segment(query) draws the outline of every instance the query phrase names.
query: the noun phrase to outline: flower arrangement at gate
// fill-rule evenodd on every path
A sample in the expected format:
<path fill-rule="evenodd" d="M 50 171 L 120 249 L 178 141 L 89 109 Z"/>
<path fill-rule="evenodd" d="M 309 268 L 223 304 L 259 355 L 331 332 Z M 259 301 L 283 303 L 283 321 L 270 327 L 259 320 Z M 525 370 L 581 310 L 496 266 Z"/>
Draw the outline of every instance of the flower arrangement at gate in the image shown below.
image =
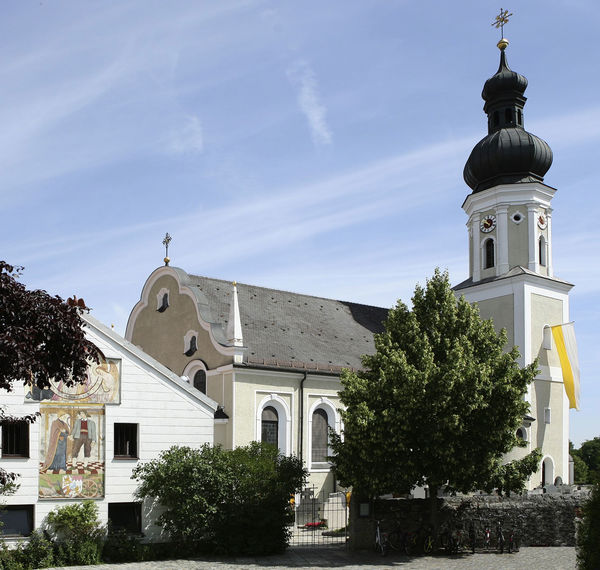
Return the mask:
<path fill-rule="evenodd" d="M 325 520 L 319 520 L 321 521 L 314 522 L 310 522 L 305 524 L 304 527 L 311 530 L 315 530 L 319 528 L 327 528 L 327 521 Z"/>

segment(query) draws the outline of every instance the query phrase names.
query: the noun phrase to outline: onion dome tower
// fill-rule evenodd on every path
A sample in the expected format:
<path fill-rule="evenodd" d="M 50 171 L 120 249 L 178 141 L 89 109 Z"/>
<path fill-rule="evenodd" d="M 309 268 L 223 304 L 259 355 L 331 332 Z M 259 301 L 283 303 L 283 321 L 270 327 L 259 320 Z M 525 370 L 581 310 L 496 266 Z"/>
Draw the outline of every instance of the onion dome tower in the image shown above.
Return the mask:
<path fill-rule="evenodd" d="M 505 460 L 519 459 L 537 447 L 541 448 L 543 457 L 538 470 L 526 483 L 529 489 L 569 479 L 568 435 L 569 417 L 558 353 L 551 339 L 551 327 L 569 322 L 569 291 L 573 285 L 554 277 L 552 258 L 552 213 L 551 202 L 556 190 L 543 182 L 552 162 L 552 153 L 547 143 L 525 130 L 523 113 L 527 81 L 525 77 L 509 68 L 506 56 L 507 41 L 503 36 L 498 45 L 500 52 L 500 64 L 497 72 L 485 82 L 482 94 L 488 119 L 488 134 L 473 147 L 464 169 L 464 178 L 471 191 L 462 206 L 468 217 L 469 255 L 469 278 L 454 287 L 455 293 L 478 305 L 481 317 L 493 320 L 496 330 L 505 329 L 509 347 L 517 346 L 520 352 L 519 363 L 526 366 L 537 359 L 539 371 L 525 395 L 531 409 L 516 434 L 525 441 L 525 447 L 516 447 L 506 456 Z M 500 27 L 508 21 L 509 12 L 502 10 L 493 25 Z"/>
<path fill-rule="evenodd" d="M 501 51 L 498 72 L 485 82 L 482 95 L 485 102 L 484 111 L 488 117 L 488 135 L 475 145 L 465 166 L 463 175 L 466 182 L 476 193 L 499 184 L 541 181 L 552 164 L 552 151 L 546 142 L 525 130 L 523 110 L 526 100 L 524 93 L 527 87 L 527 79 L 509 68 L 506 56 L 507 40 L 503 38 L 497 45 Z"/>

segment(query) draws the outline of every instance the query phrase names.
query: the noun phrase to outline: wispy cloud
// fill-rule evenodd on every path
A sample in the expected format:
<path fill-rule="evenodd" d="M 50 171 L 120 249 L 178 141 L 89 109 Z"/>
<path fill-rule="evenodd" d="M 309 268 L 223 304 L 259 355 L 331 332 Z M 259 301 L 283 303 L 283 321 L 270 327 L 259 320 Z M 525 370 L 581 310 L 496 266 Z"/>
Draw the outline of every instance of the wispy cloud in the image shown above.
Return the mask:
<path fill-rule="evenodd" d="M 170 139 L 168 143 L 168 151 L 172 154 L 182 154 L 201 153 L 204 149 L 204 141 L 202 127 L 200 120 L 196 115 L 186 116 L 183 126 L 178 129 L 171 132 Z"/>
<path fill-rule="evenodd" d="M 332 133 L 327 123 L 326 116 L 327 110 L 320 98 L 317 80 L 316 76 L 310 65 L 304 60 L 298 60 L 289 67 L 287 71 L 287 76 L 290 81 L 298 90 L 297 96 L 300 107 L 308 121 L 312 137 L 315 144 L 322 145 L 327 145 L 332 143 Z"/>

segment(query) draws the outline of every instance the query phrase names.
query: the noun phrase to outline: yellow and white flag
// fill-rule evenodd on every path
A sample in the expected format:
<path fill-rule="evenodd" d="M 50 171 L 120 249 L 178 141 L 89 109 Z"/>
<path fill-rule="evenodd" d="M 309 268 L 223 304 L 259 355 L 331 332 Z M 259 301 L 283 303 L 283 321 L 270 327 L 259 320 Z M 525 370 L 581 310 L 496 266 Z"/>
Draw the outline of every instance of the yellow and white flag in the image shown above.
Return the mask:
<path fill-rule="evenodd" d="M 574 322 L 553 326 L 551 326 L 553 337 L 558 353 L 562 370 L 564 385 L 566 393 L 570 403 L 569 408 L 579 409 L 580 399 L 580 376 L 578 356 L 574 327 Z"/>

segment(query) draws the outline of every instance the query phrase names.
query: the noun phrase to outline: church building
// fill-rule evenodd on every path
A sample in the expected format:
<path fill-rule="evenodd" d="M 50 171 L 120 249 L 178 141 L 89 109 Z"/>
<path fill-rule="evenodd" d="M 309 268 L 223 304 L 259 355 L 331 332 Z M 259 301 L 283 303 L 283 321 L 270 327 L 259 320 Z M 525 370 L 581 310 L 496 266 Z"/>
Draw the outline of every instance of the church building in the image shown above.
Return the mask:
<path fill-rule="evenodd" d="M 257 439 L 276 444 L 283 453 L 299 455 L 309 470 L 312 484 L 327 494 L 337 490 L 328 462 L 327 430 L 340 431 L 339 375 L 343 368 L 361 368 L 361 355 L 374 352 L 373 333 L 381 332 L 388 309 L 235 283 L 194 275 L 170 265 L 169 258 L 149 276 L 127 322 L 127 338 L 219 404 L 215 417 L 215 441 L 230 449 Z M 572 285 L 555 277 L 552 264 L 551 201 L 556 190 L 542 182 L 553 160 L 548 144 L 524 130 L 525 78 L 508 67 L 505 51 L 509 41 L 500 41 L 500 65 L 496 74 L 486 81 L 483 92 L 489 132 L 474 148 L 464 168 L 464 179 L 472 190 L 462 205 L 469 218 L 469 278 L 455 287 L 456 293 L 479 305 L 483 318 L 493 318 L 496 328 L 506 328 L 509 346 L 518 345 L 523 366 L 538 358 L 540 371 L 526 396 L 532 407 L 518 432 L 528 446 L 516 449 L 509 458 L 522 456 L 538 446 L 544 451 L 539 473 L 531 477 L 528 488 L 569 480 L 568 431 L 568 406 L 558 354 L 552 338 L 551 327 L 569 322 L 569 291 Z"/>

